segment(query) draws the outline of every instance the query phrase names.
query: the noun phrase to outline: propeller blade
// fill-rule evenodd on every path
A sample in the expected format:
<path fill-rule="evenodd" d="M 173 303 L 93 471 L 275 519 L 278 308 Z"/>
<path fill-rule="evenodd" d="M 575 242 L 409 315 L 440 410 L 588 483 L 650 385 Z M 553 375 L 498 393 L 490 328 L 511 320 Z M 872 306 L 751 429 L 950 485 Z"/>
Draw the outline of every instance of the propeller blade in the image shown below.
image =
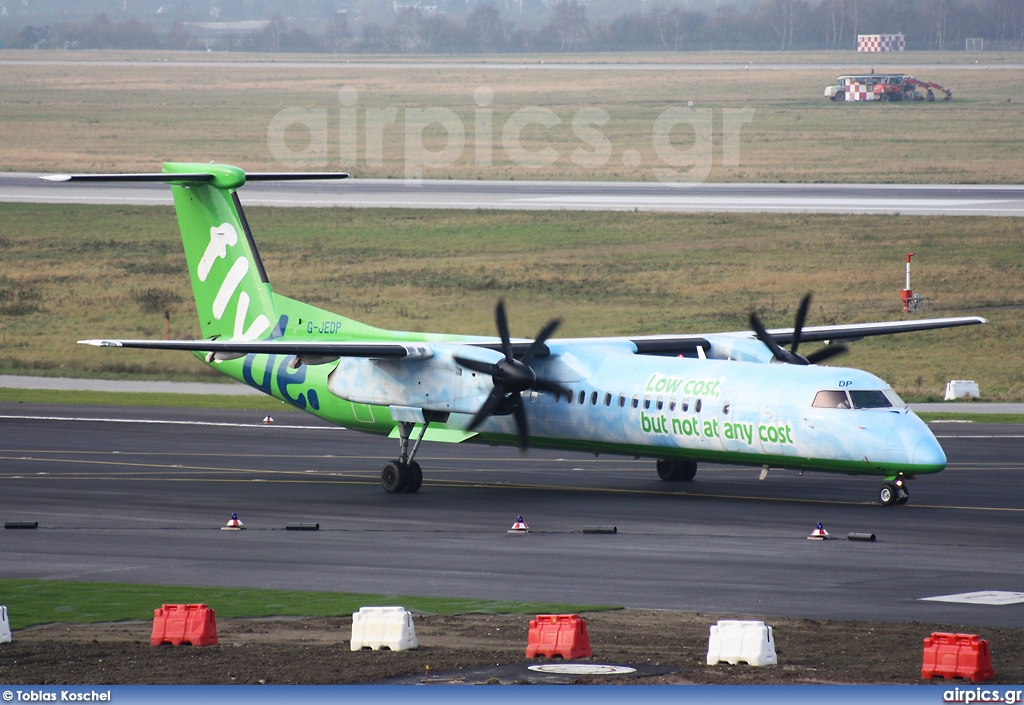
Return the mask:
<path fill-rule="evenodd" d="M 776 359 L 780 361 L 799 364 L 795 356 L 788 351 L 782 348 L 766 330 L 755 312 L 751 312 L 750 317 L 750 323 L 755 332 L 757 338 L 768 347 Z"/>
<path fill-rule="evenodd" d="M 559 326 L 561 322 L 557 319 L 551 319 L 541 330 L 520 361 L 528 365 L 533 356 L 540 347 L 544 345 L 546 341 L 550 336 Z"/>
<path fill-rule="evenodd" d="M 816 364 L 830 358 L 847 352 L 847 348 L 845 345 L 838 344 L 825 347 L 807 356 L 808 364 Z"/>
<path fill-rule="evenodd" d="M 505 390 L 496 384 L 482 406 L 474 416 L 466 430 L 472 431 L 488 418 L 497 407 L 505 398 Z"/>
<path fill-rule="evenodd" d="M 503 301 L 498 301 L 495 312 L 496 323 L 502 343 L 502 350 L 507 360 L 512 361 L 513 357 L 506 314 Z"/>
<path fill-rule="evenodd" d="M 537 378 L 531 388 L 541 391 L 548 392 L 554 394 L 569 396 L 573 391 L 557 382 L 539 378 Z"/>
<path fill-rule="evenodd" d="M 799 346 L 802 332 L 811 300 L 811 294 L 807 293 L 802 299 L 799 306 L 795 321 L 793 336 L 790 351 L 795 354 Z"/>
<path fill-rule="evenodd" d="M 457 364 L 472 371 L 493 376 L 496 368 L 493 364 L 471 359 L 461 357 L 457 355 L 452 357 Z"/>
<path fill-rule="evenodd" d="M 524 452 L 528 449 L 529 443 L 529 436 L 528 425 L 525 411 L 520 393 L 516 392 L 511 395 L 514 404 L 513 409 L 514 417 L 519 436 L 520 446 L 520 451 Z"/>

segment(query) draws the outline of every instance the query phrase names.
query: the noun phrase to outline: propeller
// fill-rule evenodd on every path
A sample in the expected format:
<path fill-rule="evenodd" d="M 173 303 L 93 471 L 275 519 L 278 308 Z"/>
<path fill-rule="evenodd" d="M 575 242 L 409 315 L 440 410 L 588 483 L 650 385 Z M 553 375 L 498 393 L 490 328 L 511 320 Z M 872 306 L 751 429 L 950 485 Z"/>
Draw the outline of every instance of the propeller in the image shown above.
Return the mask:
<path fill-rule="evenodd" d="M 790 349 L 786 350 L 768 333 L 755 312 L 750 312 L 750 323 L 758 339 L 767 346 L 774 356 L 775 360 L 789 364 L 806 365 L 816 364 L 847 351 L 846 345 L 829 345 L 805 357 L 797 353 L 798 348 L 801 340 L 802 332 L 811 300 L 811 294 L 809 293 L 802 298 L 796 316 Z"/>
<path fill-rule="evenodd" d="M 556 319 L 551 320 L 543 327 L 522 357 L 518 360 L 513 356 L 504 304 L 500 300 L 495 311 L 496 323 L 505 357 L 496 363 L 488 363 L 455 355 L 454 359 L 462 367 L 483 374 L 490 374 L 494 386 L 484 403 L 474 416 L 467 428 L 472 431 L 491 415 L 513 415 L 518 432 L 521 450 L 526 451 L 529 441 L 529 431 L 521 393 L 533 389 L 558 394 L 572 394 L 570 390 L 553 381 L 539 378 L 528 364 L 561 323 Z"/>

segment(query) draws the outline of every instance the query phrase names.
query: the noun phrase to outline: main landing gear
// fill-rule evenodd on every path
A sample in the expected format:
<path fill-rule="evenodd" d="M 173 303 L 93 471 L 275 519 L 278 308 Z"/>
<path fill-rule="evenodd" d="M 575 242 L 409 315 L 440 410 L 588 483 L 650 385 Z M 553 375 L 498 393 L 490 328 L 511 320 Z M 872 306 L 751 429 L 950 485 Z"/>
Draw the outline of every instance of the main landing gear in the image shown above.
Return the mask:
<path fill-rule="evenodd" d="M 657 471 L 659 476 L 662 480 L 671 482 L 680 481 L 691 481 L 695 476 L 697 469 L 697 463 L 693 461 L 678 459 L 659 459 L 656 463 Z"/>
<path fill-rule="evenodd" d="M 428 419 L 422 426 L 419 434 L 410 452 L 408 445 L 411 434 L 415 424 L 411 422 L 398 422 L 400 441 L 400 454 L 399 458 L 386 464 L 381 473 L 381 485 L 387 493 L 416 493 L 422 485 L 422 471 L 420 465 L 413 459 L 425 434 L 429 421 Z"/>
<path fill-rule="evenodd" d="M 879 500 L 882 505 L 890 505 L 895 504 L 899 505 L 906 504 L 909 499 L 909 491 L 907 485 L 907 478 L 901 473 L 893 478 L 886 478 L 886 481 L 879 487 Z"/>

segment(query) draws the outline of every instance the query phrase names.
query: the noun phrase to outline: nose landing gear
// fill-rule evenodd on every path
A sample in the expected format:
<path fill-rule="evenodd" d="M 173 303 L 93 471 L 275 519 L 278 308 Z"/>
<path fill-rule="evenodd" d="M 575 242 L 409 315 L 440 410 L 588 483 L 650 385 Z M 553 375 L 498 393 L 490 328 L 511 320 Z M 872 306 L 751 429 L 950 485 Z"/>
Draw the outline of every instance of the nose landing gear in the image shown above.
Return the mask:
<path fill-rule="evenodd" d="M 890 505 L 895 504 L 899 505 L 906 504 L 909 499 L 909 491 L 907 485 L 907 478 L 901 473 L 894 477 L 887 478 L 879 488 L 879 500 L 882 505 Z"/>

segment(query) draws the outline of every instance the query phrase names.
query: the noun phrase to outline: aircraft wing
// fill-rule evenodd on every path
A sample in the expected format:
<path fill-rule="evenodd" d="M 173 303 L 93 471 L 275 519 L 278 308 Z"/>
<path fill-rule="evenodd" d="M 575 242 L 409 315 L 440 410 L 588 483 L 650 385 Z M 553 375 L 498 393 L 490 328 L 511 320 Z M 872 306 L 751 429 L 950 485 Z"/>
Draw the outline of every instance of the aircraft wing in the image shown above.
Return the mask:
<path fill-rule="evenodd" d="M 501 342 L 489 338 L 476 340 L 468 339 L 441 343 L 376 341 L 309 341 L 280 339 L 247 341 L 209 339 L 205 340 L 107 339 L 79 340 L 79 344 L 101 347 L 113 347 L 221 353 L 230 355 L 261 354 L 280 354 L 327 358 L 352 357 L 362 357 L 374 359 L 420 359 L 432 357 L 432 344 L 461 345 L 483 348 L 500 352 L 502 348 Z M 533 341 L 516 340 L 511 343 L 513 354 L 518 357 L 524 354 Z M 550 350 L 545 344 L 534 350 L 533 358 L 542 358 L 550 355 Z"/>
<path fill-rule="evenodd" d="M 805 327 L 801 330 L 801 342 L 850 342 L 867 337 L 972 325 L 988 323 L 986 319 L 979 317 L 954 317 L 916 320 Z M 636 346 L 638 354 L 669 355 L 693 353 L 698 346 L 706 350 L 712 345 L 707 338 L 721 336 L 756 339 L 755 331 L 736 331 L 698 336 L 686 335 L 641 336 L 628 338 Z M 768 331 L 779 344 L 791 344 L 794 332 L 793 327 Z"/>
<path fill-rule="evenodd" d="M 378 359 L 392 359 L 429 357 L 431 353 L 429 346 L 423 343 L 369 342 L 291 341 L 281 340 L 232 341 L 210 340 L 134 340 L 93 339 L 77 341 L 78 343 L 93 346 L 192 351 L 235 354 L 273 354 L 348 357 L 362 357 Z"/>
<path fill-rule="evenodd" d="M 955 317 L 943 318 L 840 325 L 804 327 L 801 333 L 801 342 L 822 341 L 834 342 L 839 341 L 851 342 L 866 337 L 974 325 L 987 323 L 987 319 L 979 317 Z M 794 328 L 768 330 L 780 344 L 791 344 Z M 753 336 L 753 331 L 747 334 Z"/>
<path fill-rule="evenodd" d="M 77 342 L 91 346 L 193 351 L 234 355 L 255 354 L 278 354 L 325 358 L 360 357 L 375 359 L 423 359 L 433 356 L 432 342 L 358 341 L 344 341 L 259 340 L 253 341 L 212 340 L 146 340 L 90 339 Z M 802 330 L 801 341 L 849 342 L 866 337 L 988 323 L 986 319 L 979 317 L 957 317 L 919 320 L 807 327 Z M 692 355 L 699 347 L 706 351 L 713 345 L 708 338 L 720 336 L 756 339 L 754 331 L 737 331 L 703 336 L 685 335 L 644 336 L 625 338 L 611 338 L 561 339 L 561 343 L 594 343 L 629 340 L 634 346 L 638 355 Z M 501 351 L 501 342 L 490 338 L 438 342 L 443 345 L 462 345 Z M 794 328 L 770 329 L 771 335 L 781 344 L 791 344 Z M 533 341 L 516 340 L 510 343 L 515 356 L 522 356 Z M 534 358 L 546 357 L 551 353 L 546 344 L 534 351 Z"/>

